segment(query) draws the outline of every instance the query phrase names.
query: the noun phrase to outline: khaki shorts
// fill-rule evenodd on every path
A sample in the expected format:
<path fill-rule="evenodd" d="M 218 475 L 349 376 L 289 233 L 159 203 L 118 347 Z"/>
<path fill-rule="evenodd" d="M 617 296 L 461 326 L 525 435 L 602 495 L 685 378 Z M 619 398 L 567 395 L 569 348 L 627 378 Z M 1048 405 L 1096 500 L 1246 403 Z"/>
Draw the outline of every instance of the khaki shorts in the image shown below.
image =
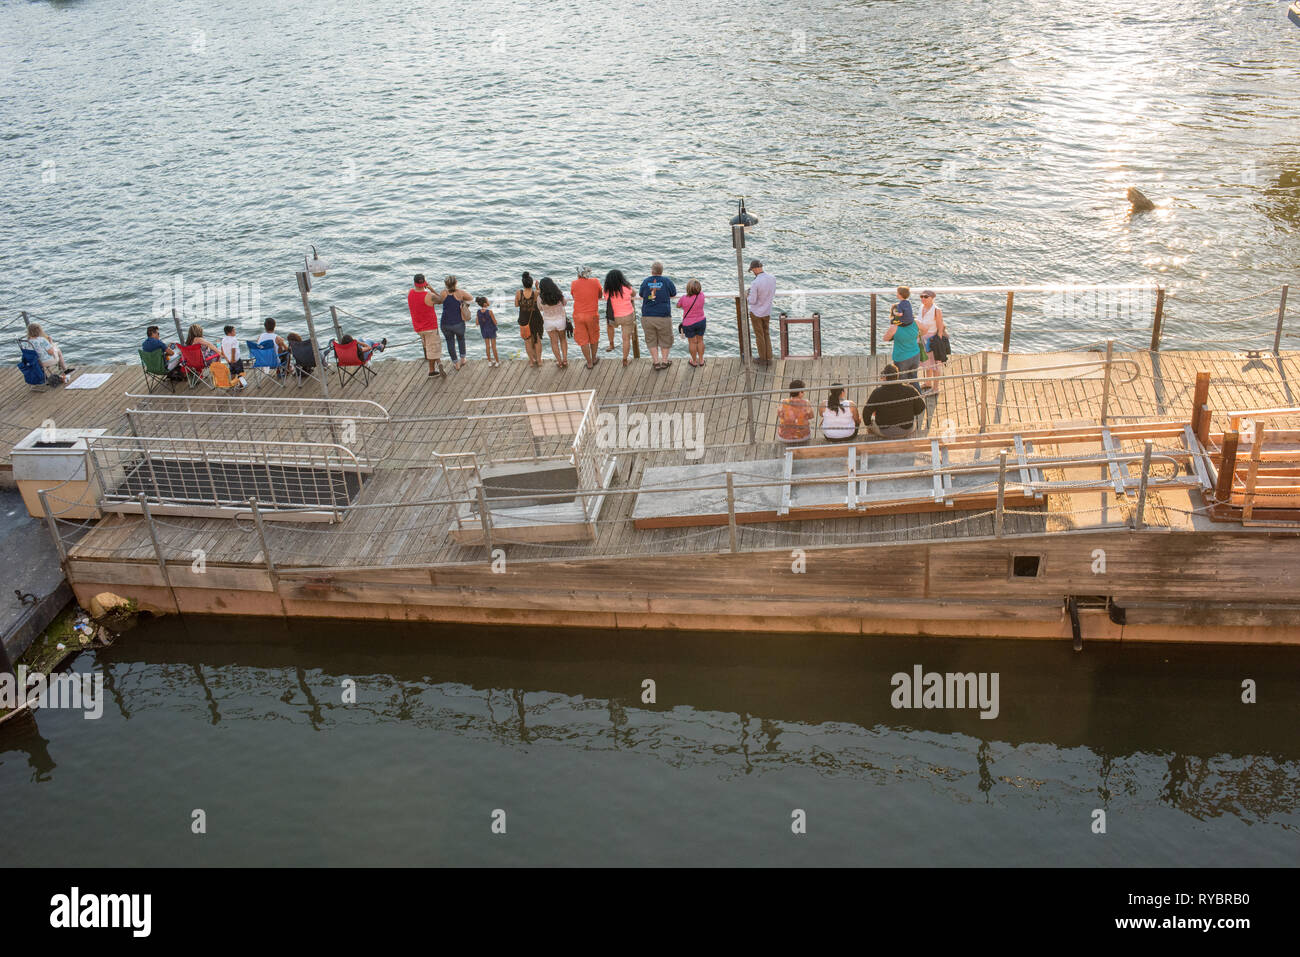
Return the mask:
<path fill-rule="evenodd" d="M 652 349 L 658 348 L 667 349 L 671 347 L 673 342 L 672 316 L 646 316 L 642 315 L 642 324 L 645 340 L 648 347 Z"/>
<path fill-rule="evenodd" d="M 423 343 L 425 358 L 430 360 L 440 358 L 441 352 L 441 337 L 438 329 L 431 329 L 418 331 Z"/>

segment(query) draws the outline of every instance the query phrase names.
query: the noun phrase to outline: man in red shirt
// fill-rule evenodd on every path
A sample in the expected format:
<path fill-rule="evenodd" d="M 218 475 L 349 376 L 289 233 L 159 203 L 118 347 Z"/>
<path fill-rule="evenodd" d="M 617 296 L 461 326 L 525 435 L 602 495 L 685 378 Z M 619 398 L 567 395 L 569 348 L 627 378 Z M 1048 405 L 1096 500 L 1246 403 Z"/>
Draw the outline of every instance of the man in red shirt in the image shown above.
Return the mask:
<path fill-rule="evenodd" d="M 443 375 L 440 361 L 441 343 L 438 326 L 437 306 L 445 298 L 427 285 L 424 274 L 415 274 L 414 279 L 414 286 L 408 293 L 408 304 L 413 328 L 423 341 L 424 353 L 429 365 L 428 377 Z"/>
<path fill-rule="evenodd" d="M 598 350 L 600 336 L 599 313 L 602 294 L 602 284 L 593 277 L 590 267 L 583 267 L 578 270 L 578 277 L 571 284 L 570 291 L 573 304 L 572 318 L 575 340 L 582 350 L 589 370 L 599 361 Z"/>

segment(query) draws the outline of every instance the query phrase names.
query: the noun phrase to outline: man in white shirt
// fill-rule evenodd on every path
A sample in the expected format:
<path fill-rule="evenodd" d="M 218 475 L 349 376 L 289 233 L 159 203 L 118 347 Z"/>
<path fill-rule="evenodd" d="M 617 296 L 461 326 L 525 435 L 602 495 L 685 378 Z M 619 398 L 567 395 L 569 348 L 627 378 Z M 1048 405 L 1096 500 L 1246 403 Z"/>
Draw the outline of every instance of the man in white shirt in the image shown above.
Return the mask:
<path fill-rule="evenodd" d="M 772 360 L 772 351 L 769 324 L 775 289 L 775 282 L 772 276 L 764 272 L 762 264 L 759 260 L 753 259 L 749 267 L 754 276 L 747 295 L 748 310 L 754 334 L 757 353 L 756 363 L 760 365 L 770 365 Z"/>

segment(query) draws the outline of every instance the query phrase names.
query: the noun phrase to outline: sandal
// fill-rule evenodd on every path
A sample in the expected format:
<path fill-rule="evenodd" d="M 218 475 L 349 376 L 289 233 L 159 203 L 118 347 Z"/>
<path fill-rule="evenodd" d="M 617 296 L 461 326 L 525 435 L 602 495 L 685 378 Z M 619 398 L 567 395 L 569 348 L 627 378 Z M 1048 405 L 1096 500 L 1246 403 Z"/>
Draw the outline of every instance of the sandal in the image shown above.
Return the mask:
<path fill-rule="evenodd" d="M 625 369 L 629 364 L 629 360 L 625 358 L 622 361 L 622 365 Z"/>

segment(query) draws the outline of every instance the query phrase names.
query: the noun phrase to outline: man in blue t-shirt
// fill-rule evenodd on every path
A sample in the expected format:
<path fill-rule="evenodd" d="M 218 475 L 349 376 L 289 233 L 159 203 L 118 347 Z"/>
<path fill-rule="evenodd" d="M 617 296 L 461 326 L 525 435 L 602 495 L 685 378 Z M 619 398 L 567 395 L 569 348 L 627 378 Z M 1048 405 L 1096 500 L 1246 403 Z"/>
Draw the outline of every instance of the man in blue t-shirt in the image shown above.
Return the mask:
<path fill-rule="evenodd" d="M 671 279 L 663 276 L 663 264 L 655 261 L 651 268 L 652 275 L 644 280 L 640 287 L 639 295 L 642 300 L 642 316 L 672 316 L 672 300 L 678 295 L 675 286 Z"/>
<path fill-rule="evenodd" d="M 163 351 L 168 370 L 174 368 L 180 361 L 179 351 L 169 348 L 162 339 L 159 327 L 151 324 L 147 329 L 146 337 L 141 346 L 142 351 Z"/>

